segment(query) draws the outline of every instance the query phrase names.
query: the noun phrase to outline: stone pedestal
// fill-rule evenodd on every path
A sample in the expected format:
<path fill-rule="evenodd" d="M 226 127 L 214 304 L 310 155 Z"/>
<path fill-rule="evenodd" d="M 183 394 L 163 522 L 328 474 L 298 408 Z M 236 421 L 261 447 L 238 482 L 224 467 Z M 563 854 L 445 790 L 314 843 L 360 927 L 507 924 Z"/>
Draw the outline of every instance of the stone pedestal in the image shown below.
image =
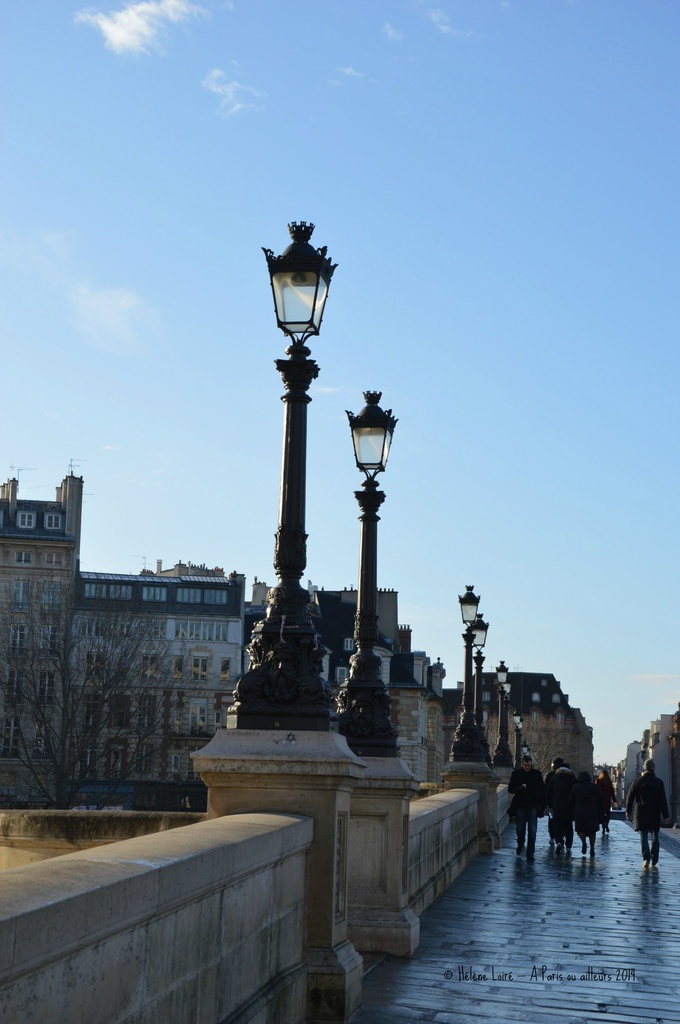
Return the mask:
<path fill-rule="evenodd" d="M 347 1021 L 360 1006 L 363 960 L 348 938 L 348 853 L 352 791 L 365 771 L 365 763 L 351 752 L 344 738 L 334 732 L 280 732 L 276 730 L 220 729 L 206 747 L 192 755 L 195 767 L 208 788 L 208 817 L 263 811 L 299 814 L 314 818 L 314 840 L 308 854 L 304 948 L 307 963 L 309 1024 Z"/>
<path fill-rule="evenodd" d="M 478 816 L 478 826 L 479 852 L 489 854 L 501 846 L 501 838 L 497 826 L 497 809 L 496 796 L 500 778 L 485 762 L 457 762 L 449 761 L 441 773 L 445 789 L 473 789 L 479 791 Z"/>
<path fill-rule="evenodd" d="M 410 956 L 419 943 L 420 927 L 419 917 L 408 907 L 408 868 L 409 802 L 419 785 L 403 760 L 394 757 L 378 758 L 368 757 L 366 775 L 358 783 L 353 792 L 351 804 L 349 862 L 349 939 L 362 952 L 382 952 L 400 956 Z"/>

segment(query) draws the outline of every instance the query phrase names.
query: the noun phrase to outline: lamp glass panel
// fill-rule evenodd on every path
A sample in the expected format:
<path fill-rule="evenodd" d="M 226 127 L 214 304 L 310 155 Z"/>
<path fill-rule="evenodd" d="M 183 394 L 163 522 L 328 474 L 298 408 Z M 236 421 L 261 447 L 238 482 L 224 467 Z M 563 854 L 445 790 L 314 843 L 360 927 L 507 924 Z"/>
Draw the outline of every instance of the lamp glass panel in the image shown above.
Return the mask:
<path fill-rule="evenodd" d="M 385 450 L 390 447 L 386 442 L 386 431 L 379 427 L 354 427 L 353 432 L 356 461 L 364 471 L 383 469 L 386 461 L 387 454 Z"/>
<path fill-rule="evenodd" d="M 479 627 L 473 626 L 474 637 L 473 641 L 476 647 L 482 648 L 485 644 L 487 633 L 487 627 L 486 625 Z"/>
<path fill-rule="evenodd" d="M 459 598 L 462 618 L 464 623 L 469 624 L 473 623 L 476 617 L 479 600 L 470 601 L 464 598 L 462 599 Z"/>
<path fill-rule="evenodd" d="M 314 273 L 297 271 L 273 274 L 272 280 L 276 309 L 279 320 L 291 332 L 300 333 L 306 330 L 312 324 L 318 329 L 320 323 L 328 285 Z"/>

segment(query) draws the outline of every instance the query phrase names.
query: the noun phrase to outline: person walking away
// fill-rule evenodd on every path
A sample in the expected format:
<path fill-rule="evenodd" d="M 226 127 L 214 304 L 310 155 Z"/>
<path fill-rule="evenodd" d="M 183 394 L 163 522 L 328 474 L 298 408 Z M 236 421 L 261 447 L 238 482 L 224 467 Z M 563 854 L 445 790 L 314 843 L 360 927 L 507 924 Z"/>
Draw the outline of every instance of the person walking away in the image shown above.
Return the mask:
<path fill-rule="evenodd" d="M 667 824 L 669 817 L 669 813 L 664 784 L 655 774 L 655 762 L 650 758 L 644 762 L 642 774 L 635 779 L 628 793 L 626 803 L 626 816 L 629 821 L 634 814 L 633 823 L 635 831 L 640 832 L 641 848 L 643 860 L 643 870 L 647 869 L 651 863 L 652 868 L 656 869 L 659 857 L 659 832 L 662 817 Z M 651 851 L 649 844 L 649 835 L 650 831 L 652 835 Z"/>
<path fill-rule="evenodd" d="M 530 755 L 526 754 L 522 757 L 521 767 L 513 770 L 507 791 L 514 796 L 509 813 L 514 813 L 516 818 L 517 856 L 522 854 L 526 838 L 526 861 L 533 862 L 535 858 L 535 845 L 538 817 L 544 815 L 545 803 L 544 784 L 541 772 L 533 766 L 533 761 Z"/>
<path fill-rule="evenodd" d="M 553 821 L 553 832 L 556 844 L 555 852 L 559 854 L 564 847 L 570 856 L 573 842 L 572 810 L 569 799 L 571 791 L 576 782 L 576 775 L 570 768 L 569 763 L 564 762 L 555 772 L 546 789 L 546 805 L 552 811 Z"/>
<path fill-rule="evenodd" d="M 604 806 L 601 792 L 587 771 L 582 771 L 579 775 L 577 781 L 571 790 L 569 797 L 570 804 L 575 823 L 575 829 L 582 843 L 582 856 L 587 854 L 587 839 L 590 843 L 590 858 L 595 857 L 595 840 L 604 811 Z"/>
<path fill-rule="evenodd" d="M 604 817 L 602 825 L 602 830 L 603 838 L 609 831 L 609 825 L 611 809 L 616 802 L 616 796 L 614 786 L 607 770 L 603 768 L 595 782 L 599 787 L 602 795 L 604 806 Z"/>
<path fill-rule="evenodd" d="M 554 827 L 553 818 L 550 809 L 549 801 L 547 799 L 548 788 L 550 781 L 553 777 L 557 769 L 564 763 L 562 757 L 556 756 L 552 760 L 550 769 L 546 775 L 544 781 L 544 787 L 546 795 L 546 801 L 548 813 L 548 823 L 549 845 L 552 849 L 555 844 Z"/>

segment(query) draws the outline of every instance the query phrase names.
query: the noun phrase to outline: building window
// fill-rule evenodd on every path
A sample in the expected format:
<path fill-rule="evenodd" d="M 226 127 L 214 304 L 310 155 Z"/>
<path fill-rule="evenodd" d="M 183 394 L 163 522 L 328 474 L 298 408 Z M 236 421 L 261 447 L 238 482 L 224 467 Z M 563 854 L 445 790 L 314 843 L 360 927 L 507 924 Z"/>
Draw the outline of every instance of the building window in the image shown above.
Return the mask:
<path fill-rule="evenodd" d="M 195 701 L 190 703 L 190 731 L 192 736 L 201 735 L 206 735 L 207 731 L 207 701 Z"/>
<path fill-rule="evenodd" d="M 139 774 L 151 774 L 152 770 L 153 756 L 153 747 L 149 744 L 141 744 L 136 751 L 136 769 Z"/>
<path fill-rule="evenodd" d="M 52 566 L 63 566 L 63 554 L 58 552 L 46 552 L 44 558 L 44 564 Z"/>
<path fill-rule="evenodd" d="M 5 693 L 5 701 L 10 704 L 21 704 L 24 679 L 24 675 L 22 671 L 9 670 L 8 677 Z"/>
<path fill-rule="evenodd" d="M 49 624 L 43 627 L 42 634 L 42 642 L 43 654 L 50 656 L 54 656 L 58 653 L 59 645 L 59 638 L 58 627 L 53 624 Z"/>
<path fill-rule="evenodd" d="M 148 733 L 154 729 L 156 718 L 156 709 L 157 703 L 155 695 L 143 695 L 140 700 L 139 709 L 139 726 L 142 733 Z"/>
<path fill-rule="evenodd" d="M 61 584 L 58 582 L 49 582 L 44 585 L 42 602 L 44 607 L 55 608 L 60 607 L 61 601 Z"/>
<path fill-rule="evenodd" d="M 167 587 L 163 586 L 143 586 L 142 591 L 142 600 L 155 602 L 167 600 Z"/>
<path fill-rule="evenodd" d="M 26 581 L 13 581 L 12 586 L 12 606 L 14 610 L 27 610 L 29 606 L 29 583 Z"/>
<path fill-rule="evenodd" d="M 109 586 L 109 597 L 113 599 L 120 599 L 129 600 L 132 596 L 132 589 L 131 585 L 111 584 Z"/>
<path fill-rule="evenodd" d="M 120 778 L 124 769 L 124 751 L 122 747 L 111 747 L 109 756 L 110 778 Z"/>
<path fill-rule="evenodd" d="M 561 699 L 560 694 L 555 692 L 552 696 L 552 702 L 555 704 L 559 704 Z"/>
<path fill-rule="evenodd" d="M 51 704 L 54 702 L 55 690 L 55 673 L 51 671 L 44 671 L 39 673 L 38 684 L 38 692 L 37 694 L 39 703 L 44 704 Z"/>
<path fill-rule="evenodd" d="M 558 725 L 563 726 L 565 721 L 565 717 L 563 712 L 562 711 L 558 711 L 555 716 Z"/>
<path fill-rule="evenodd" d="M 490 700 L 491 696 L 489 691 L 483 691 L 482 694 L 482 700 L 487 703 L 491 701 Z"/>
<path fill-rule="evenodd" d="M 200 588 L 196 588 L 178 587 L 176 593 L 178 603 L 201 603 L 202 599 L 202 592 Z"/>
<path fill-rule="evenodd" d="M 148 639 L 165 639 L 166 635 L 166 631 L 165 620 L 156 619 L 158 620 L 150 619 L 142 622 L 142 631 L 144 636 Z"/>
<path fill-rule="evenodd" d="M 174 735 L 181 735 L 182 733 L 183 716 L 181 710 L 176 710 L 174 714 L 173 722 L 172 731 Z"/>
<path fill-rule="evenodd" d="M 10 651 L 15 654 L 25 651 L 28 632 L 27 626 L 23 624 L 13 625 L 10 630 Z"/>
<path fill-rule="evenodd" d="M 230 658 L 222 658 L 220 664 L 220 681 L 229 681 L 230 677 Z"/>
<path fill-rule="evenodd" d="M 32 552 L 26 551 L 15 551 L 15 562 L 19 564 L 32 564 Z"/>
<path fill-rule="evenodd" d="M 4 722 L 2 746 L 2 756 L 17 758 L 19 753 L 19 720 L 11 718 L 5 718 Z"/>
<path fill-rule="evenodd" d="M 80 766 L 80 773 L 82 777 L 96 778 L 97 752 L 97 748 L 85 749 L 81 754 L 79 762 Z"/>
<path fill-rule="evenodd" d="M 45 728 L 43 723 L 36 723 L 33 751 L 33 758 L 42 758 L 46 756 L 45 737 Z"/>
<path fill-rule="evenodd" d="M 101 702 L 99 695 L 93 694 L 89 694 L 85 696 L 84 709 L 84 719 L 85 727 L 89 729 L 96 729 L 98 725 Z"/>
<path fill-rule="evenodd" d="M 337 667 L 336 670 L 336 683 L 340 684 L 344 683 L 347 679 L 349 675 L 349 671 L 347 667 Z"/>
<path fill-rule="evenodd" d="M 181 755 L 178 753 L 172 753 L 171 756 L 171 763 L 170 768 L 172 774 L 181 774 Z"/>
<path fill-rule="evenodd" d="M 208 658 L 204 656 L 194 656 L 192 660 L 192 678 L 196 681 L 204 681 L 207 679 L 208 669 Z"/>
<path fill-rule="evenodd" d="M 539 712 L 536 710 L 532 710 L 531 713 L 531 721 L 535 723 L 538 722 L 539 718 Z"/>
<path fill-rule="evenodd" d="M 224 642 L 228 641 L 228 623 L 222 622 L 191 620 L 176 620 L 175 625 L 175 639 L 206 642 L 219 641 Z"/>
<path fill-rule="evenodd" d="M 175 656 L 173 660 L 173 678 L 177 679 L 181 679 L 183 675 L 183 656 Z"/>
<path fill-rule="evenodd" d="M 223 727 L 225 719 L 225 710 L 221 709 L 215 711 L 214 715 L 214 719 L 215 731 Z"/>
<path fill-rule="evenodd" d="M 343 641 L 343 651 L 353 651 L 354 647 L 354 641 L 352 637 L 345 637 Z"/>
<path fill-rule="evenodd" d="M 57 513 L 45 513 L 44 518 L 44 525 L 46 530 L 57 530 L 61 528 L 61 514 Z"/>
<path fill-rule="evenodd" d="M 100 583 L 86 583 L 84 589 L 84 594 L 85 598 L 106 598 L 107 592 L 106 584 Z"/>
<path fill-rule="evenodd" d="M 21 511 L 17 513 L 17 526 L 24 529 L 33 528 L 35 525 L 35 513 Z"/>
<path fill-rule="evenodd" d="M 206 604 L 211 604 L 226 605 L 227 603 L 228 594 L 226 590 L 206 589 L 204 591 L 204 595 L 203 599 Z"/>
<path fill-rule="evenodd" d="M 110 723 L 113 728 L 122 729 L 127 729 L 130 723 L 129 704 L 128 698 L 123 695 L 118 695 L 111 700 L 110 705 Z"/>
<path fill-rule="evenodd" d="M 142 657 L 142 675 L 148 679 L 153 678 L 157 675 L 158 667 L 158 660 L 156 655 L 145 656 Z"/>
<path fill-rule="evenodd" d="M 536 692 L 533 692 L 531 698 L 533 703 L 540 703 L 540 693 Z"/>

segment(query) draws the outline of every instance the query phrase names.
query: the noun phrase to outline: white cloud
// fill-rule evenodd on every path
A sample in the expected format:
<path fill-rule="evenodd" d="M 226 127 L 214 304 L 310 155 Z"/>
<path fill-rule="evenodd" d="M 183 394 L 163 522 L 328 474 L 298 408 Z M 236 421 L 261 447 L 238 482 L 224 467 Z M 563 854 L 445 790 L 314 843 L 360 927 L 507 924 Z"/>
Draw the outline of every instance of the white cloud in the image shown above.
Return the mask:
<path fill-rule="evenodd" d="M 473 31 L 457 29 L 451 25 L 450 19 L 446 12 L 439 8 L 433 8 L 428 10 L 428 14 L 436 29 L 444 34 L 449 35 L 458 39 L 467 39 L 472 38 L 475 34 Z"/>
<path fill-rule="evenodd" d="M 262 98 L 265 94 L 258 90 L 235 81 L 229 81 L 223 71 L 219 69 L 212 69 L 202 82 L 202 86 L 219 97 L 220 107 L 225 116 L 231 116 L 244 110 L 251 110 L 260 109 L 261 105 L 251 101 L 255 99 Z"/>
<path fill-rule="evenodd" d="M 170 24 L 179 24 L 193 17 L 209 15 L 207 10 L 186 0 L 141 0 L 141 2 L 132 3 L 110 14 L 87 10 L 77 12 L 74 19 L 76 23 L 86 24 L 100 31 L 104 38 L 105 46 L 117 54 L 130 53 L 136 54 L 147 53 L 158 47 L 163 30 Z"/>
<path fill-rule="evenodd" d="M 347 77 L 354 78 L 363 78 L 366 76 L 364 74 L 356 70 L 350 66 L 342 67 L 337 69 L 338 72 Z"/>
<path fill-rule="evenodd" d="M 140 334 L 157 326 L 157 316 L 140 296 L 129 288 L 96 289 L 82 283 L 71 289 L 69 297 L 80 332 L 98 348 L 118 354 L 138 348 Z"/>
<path fill-rule="evenodd" d="M 382 30 L 384 35 L 389 42 L 392 43 L 400 42 L 404 38 L 404 34 L 395 28 L 389 23 L 385 23 Z"/>

